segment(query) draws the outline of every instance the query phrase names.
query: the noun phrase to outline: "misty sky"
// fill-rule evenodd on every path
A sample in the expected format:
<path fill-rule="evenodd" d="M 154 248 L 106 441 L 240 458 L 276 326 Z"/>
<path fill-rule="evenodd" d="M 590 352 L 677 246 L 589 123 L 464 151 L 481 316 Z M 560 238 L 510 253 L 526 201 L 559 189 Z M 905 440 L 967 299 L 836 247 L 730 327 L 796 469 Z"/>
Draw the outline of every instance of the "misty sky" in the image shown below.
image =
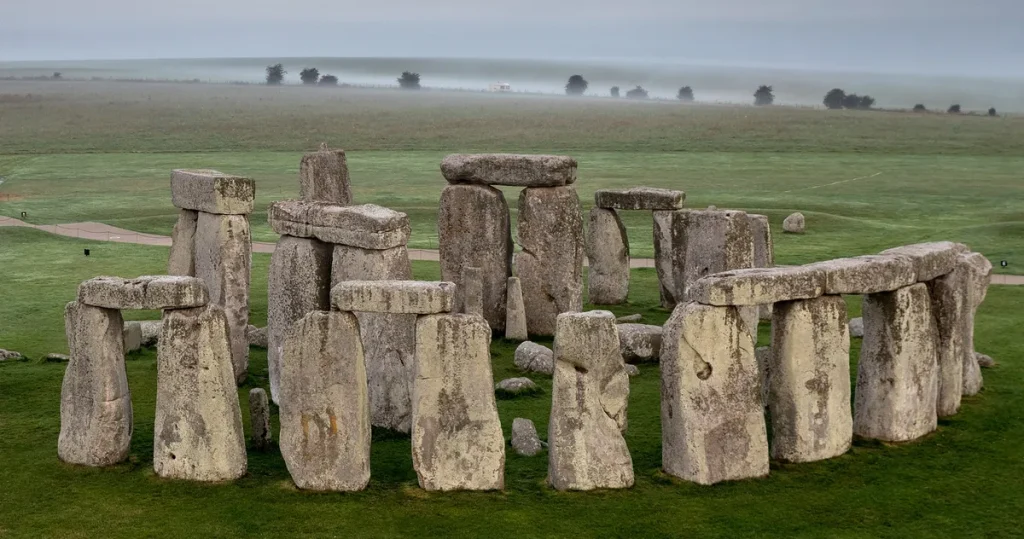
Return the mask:
<path fill-rule="evenodd" d="M 0 0 L 0 61 L 117 58 L 312 56 L 435 56 L 547 58 L 612 58 L 662 59 L 743 65 L 872 70 L 1024 77 L 1024 0 L 733 0 L 286 0 L 152 0 Z"/>

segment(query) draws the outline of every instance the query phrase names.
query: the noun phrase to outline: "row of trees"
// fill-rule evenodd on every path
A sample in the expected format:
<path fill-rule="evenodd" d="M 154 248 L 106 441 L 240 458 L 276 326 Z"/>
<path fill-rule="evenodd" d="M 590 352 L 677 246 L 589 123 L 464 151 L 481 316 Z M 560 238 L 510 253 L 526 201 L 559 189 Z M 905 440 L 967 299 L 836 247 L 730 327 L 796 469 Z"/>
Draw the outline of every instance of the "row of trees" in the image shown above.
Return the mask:
<path fill-rule="evenodd" d="M 962 108 L 960 104 L 953 104 L 947 109 L 947 113 L 952 114 L 962 114 Z M 928 111 L 927 107 L 923 104 L 916 104 L 913 109 L 914 112 L 926 112 Z M 997 110 L 993 107 L 987 110 L 988 116 L 994 117 L 998 115 Z"/>
<path fill-rule="evenodd" d="M 872 108 L 875 103 L 875 99 L 868 95 L 860 96 L 856 94 L 848 94 L 842 89 L 836 88 L 829 91 L 823 99 L 823 103 L 827 108 L 835 110 L 838 109 L 858 109 L 863 110 Z"/>
<path fill-rule="evenodd" d="M 329 74 L 321 75 L 316 67 L 302 69 L 299 75 L 303 85 L 338 86 L 338 77 Z M 281 85 L 287 72 L 281 63 L 266 66 L 266 85 Z M 406 89 L 421 89 L 419 73 L 405 71 L 397 80 L 401 88 Z"/>

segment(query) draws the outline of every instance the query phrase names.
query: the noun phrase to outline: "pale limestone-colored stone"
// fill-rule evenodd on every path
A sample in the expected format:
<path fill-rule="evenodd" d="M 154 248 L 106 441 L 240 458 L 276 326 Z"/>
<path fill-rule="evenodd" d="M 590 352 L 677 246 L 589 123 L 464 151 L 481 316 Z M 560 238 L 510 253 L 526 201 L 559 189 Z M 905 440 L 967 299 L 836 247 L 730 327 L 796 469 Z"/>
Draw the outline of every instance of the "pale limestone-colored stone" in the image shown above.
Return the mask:
<path fill-rule="evenodd" d="M 624 360 L 628 362 L 648 360 L 657 360 L 660 356 L 660 352 L 663 330 L 662 326 L 627 323 L 622 323 L 617 325 L 619 337 L 619 347 Z"/>
<path fill-rule="evenodd" d="M 862 338 L 864 335 L 864 325 L 862 317 L 858 317 L 850 320 L 848 325 L 849 329 L 850 336 L 853 337 Z"/>
<path fill-rule="evenodd" d="M 531 457 L 537 455 L 542 451 L 542 446 L 535 425 L 531 420 L 522 418 L 514 418 L 512 428 L 511 444 L 516 453 L 523 456 Z"/>
<path fill-rule="evenodd" d="M 657 211 L 682 209 L 686 196 L 683 191 L 646 187 L 636 187 L 625 189 L 603 189 L 595 192 L 595 207 L 619 210 L 652 210 Z"/>
<path fill-rule="evenodd" d="M 252 388 L 249 393 L 249 403 L 251 434 L 251 439 L 253 447 L 258 450 L 263 450 L 270 446 L 272 439 L 269 404 L 266 391 L 262 388 Z"/>
<path fill-rule="evenodd" d="M 787 233 L 801 234 L 805 233 L 805 216 L 801 213 L 797 212 L 786 217 L 783 223 L 783 231 Z"/>
<path fill-rule="evenodd" d="M 568 185 L 576 182 L 577 164 L 575 159 L 566 156 L 501 154 L 452 154 L 444 158 L 441 164 L 441 172 L 448 182 L 455 183 L 459 182 L 524 187 L 551 187 Z"/>
<path fill-rule="evenodd" d="M 268 327 L 259 327 L 249 324 L 246 329 L 246 337 L 248 342 L 251 347 L 253 346 L 266 349 L 268 346 Z"/>
<path fill-rule="evenodd" d="M 366 487 L 370 477 L 371 424 L 366 373 L 358 321 L 352 313 L 314 311 L 306 315 L 293 326 L 286 339 L 281 371 L 280 419 L 281 427 L 279 445 L 290 475 L 300 489 L 322 491 L 358 491 Z"/>
<path fill-rule="evenodd" d="M 78 301 L 84 304 L 110 309 L 128 310 L 143 309 L 147 310 L 188 308 L 206 305 L 209 301 L 209 295 L 203 281 L 194 277 L 176 276 L 143 276 L 132 279 L 125 279 L 117 277 L 98 277 L 82 282 L 78 289 Z"/>
<path fill-rule="evenodd" d="M 987 355 L 976 352 L 974 352 L 975 360 L 980 368 L 993 368 L 996 364 L 995 360 L 991 357 Z"/>
<path fill-rule="evenodd" d="M 210 306 L 203 308 L 164 311 L 157 363 L 157 385 L 153 464 L 156 474 L 161 477 L 197 481 L 224 481 L 239 478 L 246 473 L 247 463 L 241 413 L 232 365 L 228 320 L 220 306 Z"/>
<path fill-rule="evenodd" d="M 539 388 L 536 383 L 528 378 L 522 377 L 504 379 L 495 385 L 495 391 L 503 391 L 512 394 L 516 394 L 535 391 Z"/>
<path fill-rule="evenodd" d="M 669 309 L 673 308 L 683 297 L 675 298 L 676 287 L 674 283 L 676 268 L 682 268 L 682 261 L 685 259 L 683 249 L 677 250 L 673 248 L 673 222 L 682 211 L 653 211 L 652 215 L 653 223 L 653 240 L 655 255 L 655 266 L 658 277 L 661 307 Z"/>
<path fill-rule="evenodd" d="M 71 355 L 64 377 L 61 391 L 60 414 L 61 425 L 58 441 L 58 456 L 63 462 L 91 466 L 109 466 L 127 459 L 133 427 L 132 403 L 125 370 L 123 344 L 123 322 L 120 311 L 71 302 L 65 308 L 66 334 Z"/>
<path fill-rule="evenodd" d="M 598 305 L 620 304 L 626 302 L 628 296 L 630 272 L 629 244 L 626 231 L 617 213 L 613 210 L 595 207 L 590 210 L 586 246 L 589 266 L 588 277 L 588 294 L 590 303 Z"/>
<path fill-rule="evenodd" d="M 407 248 L 403 246 L 382 250 L 376 250 L 340 245 L 334 245 L 332 258 L 331 281 L 331 287 L 343 281 L 380 280 L 408 280 L 412 278 L 412 271 Z"/>
<path fill-rule="evenodd" d="M 824 294 L 824 271 L 811 266 L 786 267 L 741 269 L 719 273 L 702 278 L 691 285 L 687 291 L 690 300 L 704 304 L 722 306 L 753 306 L 763 304 L 804 299 L 812 299 Z"/>
<path fill-rule="evenodd" d="M 931 300 L 932 313 L 936 322 L 937 342 L 937 386 L 936 403 L 937 417 L 942 418 L 955 415 L 959 410 L 963 393 L 964 370 L 967 358 L 974 354 L 968 347 L 970 331 L 968 326 L 973 322 L 969 313 L 970 305 L 970 277 L 968 268 L 962 264 L 957 264 L 952 271 L 927 283 Z"/>
<path fill-rule="evenodd" d="M 194 260 L 194 242 L 198 217 L 198 211 L 181 209 L 178 219 L 172 230 L 172 243 L 168 260 L 168 275 L 193 276 L 195 271 Z"/>
<path fill-rule="evenodd" d="M 491 330 L 481 317 L 454 314 L 440 314 L 419 317 L 416 327 L 416 374 L 413 397 L 412 446 L 413 462 L 421 487 L 427 490 L 501 490 L 504 486 L 505 443 L 496 407 L 489 349 Z"/>
<path fill-rule="evenodd" d="M 855 294 L 859 295 L 891 291 L 914 284 L 917 280 L 914 264 L 910 258 L 897 256 L 875 255 L 866 255 L 855 257 L 830 260 L 807 265 L 806 267 L 823 270 L 825 276 L 824 295 Z"/>
<path fill-rule="evenodd" d="M 307 201 L 319 201 L 342 205 L 348 205 L 352 203 L 352 195 L 346 157 L 344 150 L 329 150 L 325 146 L 316 152 L 307 153 L 301 158 L 299 181 L 301 199 Z"/>
<path fill-rule="evenodd" d="M 850 340 L 848 332 L 845 301 L 839 295 L 829 295 L 813 299 L 775 303 L 769 371 L 769 407 L 772 424 L 771 456 L 775 459 L 790 462 L 809 462 L 827 459 L 846 453 L 852 443 L 853 421 L 850 404 Z"/>
<path fill-rule="evenodd" d="M 213 170 L 189 170 L 179 169 L 171 172 L 171 187 L 172 203 L 177 208 L 222 215 L 245 215 L 252 212 L 255 195 L 255 183 L 252 179 L 229 175 Z"/>
<path fill-rule="evenodd" d="M 478 316 L 483 316 L 483 288 L 481 268 L 468 266 L 463 268 L 462 277 L 460 281 L 461 284 L 456 287 L 456 297 L 455 304 L 458 305 L 458 312 Z"/>
<path fill-rule="evenodd" d="M 618 346 L 617 328 L 612 313 L 605 311 L 592 311 L 585 313 L 566 313 L 558 315 L 555 339 L 555 369 L 553 378 L 552 401 L 548 435 L 549 451 L 548 479 L 552 487 L 558 490 L 589 490 L 599 488 L 627 488 L 633 485 L 634 479 L 631 456 L 622 434 L 626 430 L 629 382 Z"/>
<path fill-rule="evenodd" d="M 243 215 L 216 215 L 200 212 L 198 220 L 195 253 L 196 276 L 204 281 L 209 291 L 210 303 L 222 307 L 228 320 L 234 373 L 237 382 L 241 383 L 247 377 L 249 348 L 245 333 L 249 316 L 249 290 L 251 275 L 251 237 L 248 218 Z"/>
<path fill-rule="evenodd" d="M 958 255 L 968 252 L 967 247 L 963 244 L 946 241 L 914 244 L 894 248 L 882 251 L 881 255 L 903 257 L 909 259 L 913 264 L 917 282 L 927 282 L 952 271 L 957 262 Z"/>
<path fill-rule="evenodd" d="M 865 331 L 858 367 L 854 413 L 854 433 L 858 436 L 892 442 L 902 442 L 916 439 L 935 430 L 937 426 L 937 332 L 927 286 L 923 282 L 894 291 L 864 296 L 863 307 Z"/>
<path fill-rule="evenodd" d="M 518 346 L 514 355 L 514 363 L 516 367 L 529 372 L 536 372 L 551 375 L 554 369 L 554 358 L 552 350 L 542 345 L 529 341 L 525 341 Z"/>
<path fill-rule="evenodd" d="M 975 317 L 979 307 L 986 297 L 992 271 L 992 264 L 980 253 L 972 252 L 959 255 L 958 264 L 963 265 L 968 273 L 969 291 L 968 314 L 970 318 L 967 323 L 968 333 L 964 347 L 965 351 L 963 373 L 964 377 L 962 386 L 963 394 L 969 396 L 976 395 L 983 388 L 983 378 L 978 363 L 972 355 L 975 349 L 974 336 Z"/>
<path fill-rule="evenodd" d="M 382 250 L 406 245 L 411 233 L 408 215 L 373 204 L 345 206 L 330 203 L 294 200 L 272 202 L 267 211 L 268 223 L 275 232 L 281 235 L 318 239 L 327 243 L 369 249 Z"/>
<path fill-rule="evenodd" d="M 315 239 L 281 236 L 271 257 L 268 279 L 267 304 L 267 355 L 271 397 L 275 403 L 279 403 L 280 372 L 285 340 L 290 329 L 294 323 L 310 312 L 330 310 L 330 291 L 332 264 L 332 246 Z"/>
<path fill-rule="evenodd" d="M 505 326 L 505 338 L 511 340 L 524 341 L 528 338 L 528 334 L 525 308 L 523 304 L 523 300 L 521 284 L 518 277 L 509 277 L 507 281 L 507 296 Z"/>
<path fill-rule="evenodd" d="M 441 279 L 461 285 L 462 269 L 468 266 L 481 267 L 483 288 L 483 314 L 492 328 L 499 331 L 506 325 L 506 284 L 511 275 L 511 265 L 513 253 L 509 209 L 503 194 L 497 189 L 484 185 L 455 184 L 446 186 L 441 194 L 438 216 L 438 236 Z"/>
<path fill-rule="evenodd" d="M 634 314 L 622 316 L 616 318 L 616 323 L 619 324 L 632 323 L 636 323 L 640 322 L 644 317 L 638 313 Z"/>
<path fill-rule="evenodd" d="M 26 359 L 20 352 L 0 349 L 0 361 L 19 360 Z"/>
<path fill-rule="evenodd" d="M 123 341 L 124 353 L 133 352 L 139 350 L 142 346 L 142 330 L 139 322 L 124 322 Z"/>
<path fill-rule="evenodd" d="M 142 346 L 148 347 L 157 345 L 159 340 L 159 335 L 161 331 L 161 321 L 157 320 L 153 320 L 149 321 L 144 321 L 140 322 L 142 334 Z"/>
<path fill-rule="evenodd" d="M 662 464 L 665 472 L 676 477 L 706 485 L 724 481 L 766 476 L 769 472 L 769 450 L 760 389 L 760 376 L 754 353 L 754 344 L 736 308 L 703 305 L 691 302 L 678 307 L 665 325 L 661 355 L 662 393 L 661 419 L 662 427 Z"/>
<path fill-rule="evenodd" d="M 626 374 L 630 377 L 638 376 L 640 373 L 639 369 L 636 365 L 630 364 L 626 364 L 625 368 Z"/>
<path fill-rule="evenodd" d="M 754 245 L 753 267 L 774 267 L 774 249 L 770 223 L 768 217 L 764 215 L 752 214 L 748 214 L 748 218 Z M 761 320 L 770 320 L 772 316 L 771 309 L 771 304 L 758 305 L 758 318 Z M 756 341 L 756 334 L 753 339 Z"/>
<path fill-rule="evenodd" d="M 574 186 L 560 187 L 534 187 L 523 189 L 519 197 L 517 238 L 522 250 L 514 255 L 515 274 L 520 278 L 529 333 L 539 335 L 554 335 L 556 315 L 566 312 L 579 312 L 582 308 L 582 267 L 584 255 L 583 222 L 578 198 Z"/>
<path fill-rule="evenodd" d="M 433 314 L 450 312 L 453 308 L 456 287 L 455 283 L 400 280 L 383 280 L 361 281 L 341 281 L 332 288 L 331 296 L 334 309 L 345 311 L 403 314 Z"/>

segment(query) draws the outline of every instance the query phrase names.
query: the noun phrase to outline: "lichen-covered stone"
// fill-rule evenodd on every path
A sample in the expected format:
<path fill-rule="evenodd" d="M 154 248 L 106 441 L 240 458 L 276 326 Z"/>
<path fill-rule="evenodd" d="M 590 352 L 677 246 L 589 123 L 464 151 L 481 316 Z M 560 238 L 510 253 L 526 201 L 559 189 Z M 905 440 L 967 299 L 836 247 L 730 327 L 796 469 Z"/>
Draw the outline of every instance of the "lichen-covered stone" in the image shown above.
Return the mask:
<path fill-rule="evenodd" d="M 266 448 L 271 444 L 272 438 L 270 423 L 270 415 L 269 404 L 266 392 L 263 388 L 252 388 L 249 393 L 249 404 L 251 432 L 251 440 L 254 448 L 261 450 Z"/>
<path fill-rule="evenodd" d="M 974 353 L 975 359 L 979 367 L 984 368 L 993 368 L 996 364 L 995 360 L 990 356 L 980 353 L 976 352 Z"/>
<path fill-rule="evenodd" d="M 181 209 L 178 219 L 172 230 L 171 238 L 172 242 L 168 259 L 168 275 L 193 276 L 195 271 L 194 260 L 194 242 L 198 217 L 198 211 Z"/>
<path fill-rule="evenodd" d="M 295 200 L 273 202 L 268 208 L 267 219 L 270 226 L 277 234 L 316 239 L 333 244 L 380 250 L 406 245 L 411 232 L 408 216 L 404 213 L 371 204 L 344 206 L 331 203 Z"/>
<path fill-rule="evenodd" d="M 770 385 L 771 351 L 771 346 L 755 347 L 755 358 L 758 368 L 760 380 L 761 396 L 764 407 L 767 408 L 769 404 L 768 396 Z"/>
<path fill-rule="evenodd" d="M 207 289 L 202 280 L 193 277 L 177 276 L 146 276 L 130 279 L 106 276 L 93 278 L 81 283 L 78 289 L 78 301 L 83 304 L 110 309 L 128 310 L 141 309 L 148 310 L 190 308 L 206 305 L 209 300 Z"/>
<path fill-rule="evenodd" d="M 646 187 L 636 187 L 624 189 L 603 189 L 595 192 L 595 207 L 620 210 L 652 210 L 657 211 L 682 209 L 686 196 L 683 191 Z"/>
<path fill-rule="evenodd" d="M 537 372 L 550 375 L 553 373 L 554 366 L 553 351 L 545 346 L 529 341 L 525 341 L 518 346 L 514 355 L 514 363 L 516 367 L 529 372 Z"/>
<path fill-rule="evenodd" d="M 350 311 L 401 314 L 433 314 L 450 312 L 453 306 L 456 287 L 455 283 L 400 280 L 381 280 L 359 281 L 353 280 L 340 282 L 332 288 L 331 295 L 334 308 L 343 311 Z"/>
<path fill-rule="evenodd" d="M 973 353 L 975 349 L 974 336 L 975 317 L 977 310 L 986 297 L 992 271 L 992 263 L 979 253 L 973 252 L 960 255 L 958 264 L 964 266 L 968 275 L 969 306 L 967 312 L 969 319 L 967 323 L 968 333 L 964 347 L 965 351 L 963 373 L 963 382 L 962 386 L 963 394 L 969 396 L 977 394 L 983 388 L 983 379 L 978 362 L 974 360 Z"/>
<path fill-rule="evenodd" d="M 268 346 L 268 331 L 267 327 L 259 327 L 249 324 L 246 329 L 246 337 L 248 342 L 251 347 L 253 346 L 266 349 Z"/>
<path fill-rule="evenodd" d="M 626 231 L 617 213 L 613 210 L 595 207 L 590 210 L 586 245 L 589 268 L 588 275 L 588 294 L 590 303 L 600 305 L 620 304 L 626 302 L 629 288 L 630 268 L 629 244 Z"/>
<path fill-rule="evenodd" d="M 811 299 L 822 295 L 824 290 L 824 271 L 810 266 L 794 266 L 792 267 L 758 268 L 740 269 L 718 273 L 699 279 L 688 288 L 687 293 L 690 300 L 704 304 L 722 306 L 750 306 L 802 299 Z"/>
<path fill-rule="evenodd" d="M 952 271 L 927 283 L 931 300 L 931 309 L 936 322 L 937 340 L 937 384 L 936 407 L 938 418 L 953 416 L 959 411 L 963 389 L 965 358 L 973 354 L 973 350 L 967 349 L 970 331 L 969 325 L 972 321 L 969 311 L 970 307 L 969 272 L 965 265 L 957 264 Z"/>
<path fill-rule="evenodd" d="M 520 455 L 530 457 L 537 455 L 543 450 L 535 425 L 531 420 L 522 418 L 514 418 L 512 428 L 511 444 L 514 450 Z"/>
<path fill-rule="evenodd" d="M 849 329 L 850 336 L 853 337 L 862 338 L 864 335 L 864 325 L 862 317 L 858 317 L 850 320 L 848 325 Z"/>
<path fill-rule="evenodd" d="M 179 169 L 171 172 L 171 187 L 172 203 L 177 208 L 221 215 L 245 215 L 252 212 L 255 195 L 255 183 L 252 179 L 229 175 L 213 170 L 191 170 Z"/>
<path fill-rule="evenodd" d="M 883 251 L 881 255 L 901 257 L 909 259 L 913 264 L 917 282 L 927 282 L 952 271 L 957 262 L 958 255 L 968 252 L 967 247 L 963 244 L 946 241 L 914 244 L 894 248 Z"/>
<path fill-rule="evenodd" d="M 911 259 L 907 257 L 879 255 L 866 255 L 856 257 L 835 259 L 807 265 L 806 267 L 823 270 L 825 278 L 824 294 L 830 295 L 855 294 L 859 295 L 890 291 L 914 284 L 917 280 L 915 268 Z"/>
<path fill-rule="evenodd" d="M 348 205 L 352 203 L 352 195 L 346 157 L 344 150 L 329 150 L 324 146 L 318 151 L 305 154 L 301 159 L 299 181 L 300 199 L 307 201 L 318 201 L 341 205 Z"/>
<path fill-rule="evenodd" d="M 124 349 L 125 353 L 133 352 L 139 350 L 142 346 L 142 330 L 139 322 L 126 322 L 124 325 L 123 337 Z"/>
<path fill-rule="evenodd" d="M 456 300 L 455 302 L 458 306 L 458 312 L 478 316 L 483 316 L 483 288 L 481 268 L 468 266 L 463 268 L 462 277 L 460 280 L 461 284 L 456 287 Z"/>
<path fill-rule="evenodd" d="M 660 353 L 663 330 L 662 326 L 627 323 L 621 323 L 617 325 L 618 330 L 620 351 L 624 360 L 628 362 L 650 360 L 656 360 L 660 357 Z"/>
<path fill-rule="evenodd" d="M 783 231 L 787 233 L 802 234 L 805 232 L 805 216 L 801 213 L 797 212 L 785 217 L 783 224 Z"/>
<path fill-rule="evenodd" d="M 676 250 L 673 243 L 673 224 L 677 215 L 684 212 L 680 211 L 652 211 L 653 225 L 653 241 L 655 256 L 655 266 L 659 284 L 660 303 L 663 308 L 671 309 L 682 299 L 683 295 L 676 297 L 675 273 L 682 270 L 685 253 L 682 249 Z"/>
<path fill-rule="evenodd" d="M 495 391 L 503 391 L 512 395 L 523 393 L 527 393 L 535 391 L 539 388 L 536 383 L 528 378 L 522 377 L 503 379 L 495 385 Z"/>
<path fill-rule="evenodd" d="M 528 338 L 528 334 L 525 307 L 523 303 L 522 289 L 520 281 L 518 277 L 509 277 L 507 281 L 507 296 L 505 326 L 505 338 L 511 340 L 524 341 Z"/>
<path fill-rule="evenodd" d="M 441 172 L 448 182 L 455 183 L 460 182 L 493 185 L 501 185 L 523 187 L 551 187 L 571 184 L 576 181 L 577 162 L 572 157 L 545 155 L 489 154 L 453 154 L 444 158 L 441 164 Z"/>
<path fill-rule="evenodd" d="M 636 323 L 640 322 L 643 318 L 642 314 L 637 313 L 634 314 L 616 317 L 616 323 L 619 324 L 632 323 Z"/>
<path fill-rule="evenodd" d="M 142 333 L 142 346 L 148 347 L 158 345 L 162 322 L 158 320 L 151 320 L 149 321 L 141 321 L 140 325 Z"/>

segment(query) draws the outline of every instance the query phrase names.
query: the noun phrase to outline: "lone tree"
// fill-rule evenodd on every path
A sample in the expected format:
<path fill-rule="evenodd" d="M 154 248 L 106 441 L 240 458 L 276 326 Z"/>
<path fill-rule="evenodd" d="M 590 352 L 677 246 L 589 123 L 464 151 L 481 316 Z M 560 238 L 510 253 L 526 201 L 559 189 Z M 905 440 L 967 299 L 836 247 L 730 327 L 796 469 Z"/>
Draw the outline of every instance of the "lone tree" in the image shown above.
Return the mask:
<path fill-rule="evenodd" d="M 993 107 L 988 110 L 988 116 L 993 117 L 997 116 L 997 112 L 996 108 Z"/>
<path fill-rule="evenodd" d="M 404 71 L 401 76 L 397 81 L 402 89 L 413 90 L 417 90 L 421 88 L 420 81 L 420 75 L 414 72 Z"/>
<path fill-rule="evenodd" d="M 859 108 L 866 110 L 871 109 L 875 103 L 875 99 L 868 95 L 864 95 L 866 96 L 861 96 L 860 100 L 860 104 Z"/>
<path fill-rule="evenodd" d="M 950 114 L 960 114 L 961 112 L 961 105 L 957 104 L 952 104 L 947 111 Z"/>
<path fill-rule="evenodd" d="M 284 69 L 282 63 L 271 65 L 266 67 L 266 85 L 278 85 L 282 84 L 284 77 L 287 73 Z"/>
<path fill-rule="evenodd" d="M 755 105 L 760 106 L 768 106 L 774 103 L 773 87 L 768 85 L 761 85 L 754 94 L 755 100 Z"/>
<path fill-rule="evenodd" d="M 913 108 L 914 113 L 915 112 L 926 112 L 927 110 L 924 104 L 916 104 Z"/>
<path fill-rule="evenodd" d="M 844 108 L 853 110 L 854 109 L 861 109 L 862 98 L 856 94 L 847 94 L 844 98 L 842 104 Z"/>
<path fill-rule="evenodd" d="M 685 102 L 694 102 L 694 94 L 692 88 L 689 86 L 684 86 L 679 89 L 677 96 L 677 100 L 678 99 Z"/>
<path fill-rule="evenodd" d="M 314 85 L 318 82 L 320 77 L 319 72 L 317 68 L 304 68 L 300 73 L 300 79 L 304 85 Z"/>
<path fill-rule="evenodd" d="M 638 85 L 635 89 L 630 90 L 626 93 L 626 97 L 630 99 L 648 99 L 649 95 L 647 90 L 645 90 L 642 86 Z"/>
<path fill-rule="evenodd" d="M 337 86 L 338 82 L 338 78 L 335 76 L 330 74 L 321 76 L 319 80 L 318 85 L 323 86 Z"/>
<path fill-rule="evenodd" d="M 52 79 L 56 80 L 60 80 L 62 77 L 62 76 L 61 72 L 54 72 L 52 76 Z"/>
<path fill-rule="evenodd" d="M 568 80 L 565 89 L 567 95 L 576 96 L 583 95 L 588 88 L 589 84 L 583 77 L 582 75 L 572 75 Z"/>
<path fill-rule="evenodd" d="M 615 98 L 619 98 L 620 96 L 620 88 L 617 86 L 613 86 L 610 91 L 611 97 Z"/>
<path fill-rule="evenodd" d="M 843 89 L 836 88 L 829 91 L 825 96 L 822 103 L 829 109 L 835 110 L 843 108 L 845 99 L 847 97 Z"/>

